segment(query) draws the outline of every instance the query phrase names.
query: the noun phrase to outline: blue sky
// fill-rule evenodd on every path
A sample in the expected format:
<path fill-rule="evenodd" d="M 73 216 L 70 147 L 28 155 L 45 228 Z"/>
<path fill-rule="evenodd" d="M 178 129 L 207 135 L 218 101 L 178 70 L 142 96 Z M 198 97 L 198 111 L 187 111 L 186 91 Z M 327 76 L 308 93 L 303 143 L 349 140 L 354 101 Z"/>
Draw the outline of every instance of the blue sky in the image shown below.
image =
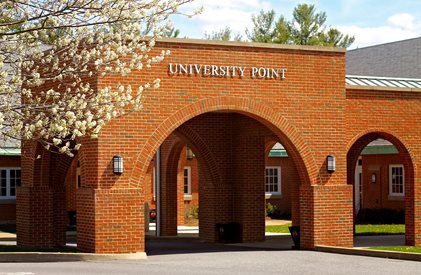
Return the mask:
<path fill-rule="evenodd" d="M 190 19 L 184 16 L 176 16 L 172 18 L 175 27 L 181 31 L 181 37 L 202 38 L 205 32 L 209 33 L 229 25 L 237 33 L 244 34 L 244 29 L 251 26 L 251 15 L 256 14 L 261 10 L 275 9 L 277 15 L 283 14 L 287 19 L 291 18 L 293 8 L 300 3 L 308 3 L 315 4 L 317 10 L 327 12 L 327 25 L 339 28 L 342 32 L 356 36 L 356 41 L 350 48 L 362 47 L 406 39 L 417 37 L 421 36 L 421 0 L 326 0 L 322 1 L 290 0 L 197 0 L 192 3 L 183 7 L 181 11 L 185 13 L 190 13 L 202 6 L 204 10 L 201 14 L 197 15 Z"/>

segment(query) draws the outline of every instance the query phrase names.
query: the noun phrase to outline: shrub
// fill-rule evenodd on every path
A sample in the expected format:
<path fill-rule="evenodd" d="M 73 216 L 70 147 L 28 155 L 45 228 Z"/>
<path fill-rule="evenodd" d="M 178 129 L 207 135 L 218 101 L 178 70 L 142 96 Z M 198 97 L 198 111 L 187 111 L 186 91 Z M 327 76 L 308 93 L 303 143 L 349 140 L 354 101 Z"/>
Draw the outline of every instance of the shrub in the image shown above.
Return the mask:
<path fill-rule="evenodd" d="M 192 218 L 194 219 L 198 219 L 199 217 L 199 207 L 193 206 L 186 208 L 185 209 L 184 215 L 187 220 Z"/>
<path fill-rule="evenodd" d="M 284 219 L 288 220 L 291 219 L 291 213 L 287 211 L 284 211 L 277 206 L 272 204 L 268 202 L 267 204 L 266 202 L 266 216 L 269 217 L 273 219 Z"/>
<path fill-rule="evenodd" d="M 381 208 L 379 209 L 361 209 L 357 216 L 357 223 L 362 224 L 405 224 L 405 211 L 401 209 L 393 209 Z"/>

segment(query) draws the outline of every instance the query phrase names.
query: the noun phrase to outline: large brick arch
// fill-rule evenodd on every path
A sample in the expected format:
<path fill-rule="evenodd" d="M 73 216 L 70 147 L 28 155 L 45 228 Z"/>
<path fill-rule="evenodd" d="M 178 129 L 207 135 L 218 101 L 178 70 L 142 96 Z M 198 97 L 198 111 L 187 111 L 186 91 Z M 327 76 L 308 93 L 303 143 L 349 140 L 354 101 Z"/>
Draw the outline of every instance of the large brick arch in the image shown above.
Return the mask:
<path fill-rule="evenodd" d="M 306 185 L 317 184 L 321 182 L 318 176 L 317 166 L 314 161 L 312 153 L 299 131 L 281 115 L 272 109 L 251 99 L 230 97 L 218 97 L 201 100 L 185 107 L 176 112 L 161 123 L 143 146 L 139 150 L 129 182 L 133 186 L 139 186 L 143 180 L 143 176 L 147 170 L 148 162 L 153 156 L 159 147 L 170 134 L 185 122 L 197 116 L 208 112 L 217 111 L 230 111 L 239 113 L 255 119 L 270 129 L 273 133 L 277 135 L 295 163 L 300 176 L 301 182 Z"/>

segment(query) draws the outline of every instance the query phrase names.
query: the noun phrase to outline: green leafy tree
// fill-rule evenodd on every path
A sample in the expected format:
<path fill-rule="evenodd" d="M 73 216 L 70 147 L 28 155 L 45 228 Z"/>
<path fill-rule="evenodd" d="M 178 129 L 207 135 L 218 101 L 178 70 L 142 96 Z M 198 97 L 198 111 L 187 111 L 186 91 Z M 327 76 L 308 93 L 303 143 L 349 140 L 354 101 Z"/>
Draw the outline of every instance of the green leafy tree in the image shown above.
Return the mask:
<path fill-rule="evenodd" d="M 232 41 L 242 41 L 242 36 L 239 34 L 238 33 L 234 35 L 230 27 L 226 27 L 223 29 L 218 30 L 220 31 L 214 31 L 209 34 L 207 33 L 205 33 L 204 38 L 208 40 L 213 40 Z"/>
<path fill-rule="evenodd" d="M 317 45 L 341 47 L 348 47 L 354 42 L 355 38 L 351 36 L 343 34 L 338 30 L 334 28 L 326 28 L 326 23 L 327 17 L 325 12 L 317 12 L 315 6 L 307 4 L 299 4 L 294 8 L 292 21 L 287 21 L 282 15 L 275 22 L 275 14 L 274 10 L 268 11 L 262 11 L 257 15 L 252 15 L 253 28 L 250 30 L 246 30 L 247 37 L 252 41 L 266 43 L 277 43 L 303 45 Z"/>
<path fill-rule="evenodd" d="M 273 42 L 274 38 L 275 32 L 273 25 L 274 25 L 275 11 L 273 10 L 266 12 L 262 10 L 258 15 L 252 15 L 253 28 L 250 30 L 246 29 L 246 34 L 249 39 L 254 42 L 258 42 L 269 43 Z"/>

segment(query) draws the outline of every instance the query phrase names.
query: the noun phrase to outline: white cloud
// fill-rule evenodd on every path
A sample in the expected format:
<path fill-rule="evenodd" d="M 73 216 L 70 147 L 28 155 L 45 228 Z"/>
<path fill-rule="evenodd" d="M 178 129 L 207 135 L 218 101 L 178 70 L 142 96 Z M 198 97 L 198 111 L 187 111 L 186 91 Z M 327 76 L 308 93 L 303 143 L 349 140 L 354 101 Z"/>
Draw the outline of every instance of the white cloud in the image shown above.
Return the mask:
<path fill-rule="evenodd" d="M 401 27 L 407 29 L 414 30 L 416 26 L 415 19 L 416 18 L 412 15 L 407 13 L 401 13 L 390 16 L 387 20 L 387 22 L 398 27 Z"/>
<path fill-rule="evenodd" d="M 204 8 L 202 13 L 196 16 L 191 19 L 192 23 L 197 26 L 202 34 L 206 32 L 208 33 L 222 29 L 227 26 L 231 28 L 234 33 L 239 33 L 244 34 L 244 30 L 252 26 L 251 17 L 252 15 L 257 13 L 261 10 L 268 10 L 272 8 L 268 1 L 254 0 L 226 0 L 222 1 L 206 0 L 199 0 L 194 2 L 183 10 L 183 12 L 192 12 L 200 7 Z"/>
<path fill-rule="evenodd" d="M 379 44 L 396 41 L 417 37 L 421 36 L 421 21 L 417 20 L 413 15 L 406 13 L 393 14 L 388 18 L 385 25 L 376 27 L 363 27 L 352 25 L 347 26 L 345 25 L 336 27 L 343 33 L 355 36 L 355 41 L 351 48 L 362 47 Z"/>

